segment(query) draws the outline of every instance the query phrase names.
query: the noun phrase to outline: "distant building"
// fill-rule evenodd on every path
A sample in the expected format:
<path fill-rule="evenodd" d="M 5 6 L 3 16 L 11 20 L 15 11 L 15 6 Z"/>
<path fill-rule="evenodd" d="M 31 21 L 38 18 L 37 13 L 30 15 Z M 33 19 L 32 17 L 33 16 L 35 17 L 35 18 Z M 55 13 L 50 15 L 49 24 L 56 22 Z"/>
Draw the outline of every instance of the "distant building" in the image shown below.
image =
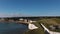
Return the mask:
<path fill-rule="evenodd" d="M 26 19 L 24 19 L 24 22 L 28 22 L 28 20 Z"/>
<path fill-rule="evenodd" d="M 37 22 L 35 21 L 29 20 L 31 21 L 29 22 Z"/>
<path fill-rule="evenodd" d="M 22 18 L 19 19 L 20 21 L 24 19 Z"/>

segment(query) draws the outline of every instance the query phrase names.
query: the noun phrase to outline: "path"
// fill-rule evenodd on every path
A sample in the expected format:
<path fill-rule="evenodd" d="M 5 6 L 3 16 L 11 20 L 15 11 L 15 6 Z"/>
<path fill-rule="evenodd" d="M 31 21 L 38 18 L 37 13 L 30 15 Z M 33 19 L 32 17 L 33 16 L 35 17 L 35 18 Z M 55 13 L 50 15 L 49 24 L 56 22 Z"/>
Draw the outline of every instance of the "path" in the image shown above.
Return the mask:
<path fill-rule="evenodd" d="M 51 31 L 47 28 L 41 23 L 41 25 L 44 29 L 46 31 L 50 34 L 60 34 L 60 32 L 55 32 Z"/>

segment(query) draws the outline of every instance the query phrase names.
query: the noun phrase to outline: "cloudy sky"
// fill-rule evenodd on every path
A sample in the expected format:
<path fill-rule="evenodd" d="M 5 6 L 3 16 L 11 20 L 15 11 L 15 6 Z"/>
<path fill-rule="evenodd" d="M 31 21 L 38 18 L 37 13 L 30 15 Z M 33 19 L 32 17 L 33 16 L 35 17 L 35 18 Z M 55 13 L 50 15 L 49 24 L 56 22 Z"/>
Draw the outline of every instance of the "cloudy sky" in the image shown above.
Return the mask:
<path fill-rule="evenodd" d="M 30 16 L 28 15 L 33 16 L 60 16 L 60 0 L 0 0 L 0 16 L 18 16 L 16 15 L 20 16 L 23 15 L 27 15 Z"/>

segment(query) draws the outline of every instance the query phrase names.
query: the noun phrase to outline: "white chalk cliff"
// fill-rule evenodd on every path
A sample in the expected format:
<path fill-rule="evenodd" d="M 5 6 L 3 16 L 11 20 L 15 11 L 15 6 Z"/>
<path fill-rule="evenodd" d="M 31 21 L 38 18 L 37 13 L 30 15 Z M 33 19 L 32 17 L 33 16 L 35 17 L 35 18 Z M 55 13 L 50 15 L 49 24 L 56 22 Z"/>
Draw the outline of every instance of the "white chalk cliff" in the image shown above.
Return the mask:
<path fill-rule="evenodd" d="M 29 23 L 28 28 L 28 29 L 33 30 L 39 28 L 33 24 Z"/>

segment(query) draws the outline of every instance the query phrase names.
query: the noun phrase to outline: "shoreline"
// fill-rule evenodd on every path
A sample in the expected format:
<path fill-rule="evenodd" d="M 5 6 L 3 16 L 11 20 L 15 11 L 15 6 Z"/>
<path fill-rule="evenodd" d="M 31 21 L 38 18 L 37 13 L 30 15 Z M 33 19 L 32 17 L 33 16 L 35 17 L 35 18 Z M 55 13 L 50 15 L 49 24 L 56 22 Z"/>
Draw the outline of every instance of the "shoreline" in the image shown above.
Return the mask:
<path fill-rule="evenodd" d="M 28 25 L 29 23 L 30 22 L 26 22 L 16 21 L 0 21 L 2 23 L 11 23 L 22 24 Z"/>

